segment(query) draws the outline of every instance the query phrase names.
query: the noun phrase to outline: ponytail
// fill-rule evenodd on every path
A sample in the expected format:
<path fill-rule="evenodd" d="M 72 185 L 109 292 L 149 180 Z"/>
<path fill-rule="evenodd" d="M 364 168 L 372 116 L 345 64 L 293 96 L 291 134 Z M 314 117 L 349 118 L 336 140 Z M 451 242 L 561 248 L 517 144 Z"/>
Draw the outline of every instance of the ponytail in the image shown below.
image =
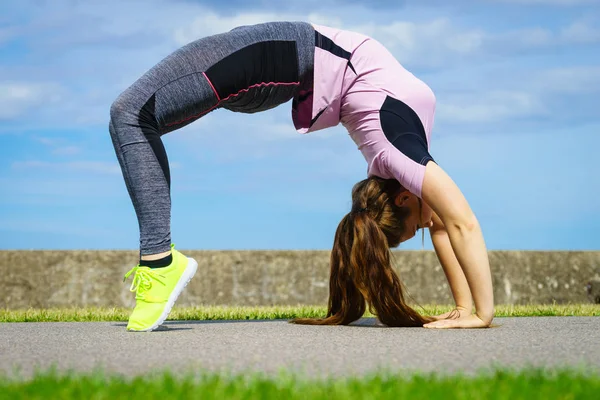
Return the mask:
<path fill-rule="evenodd" d="M 289 322 L 300 324 L 321 325 L 347 325 L 359 319 L 365 313 L 365 298 L 355 283 L 355 280 L 350 259 L 351 249 L 353 244 L 352 229 L 352 217 L 348 213 L 340 223 L 336 231 L 333 248 L 330 257 L 330 292 L 327 316 L 323 319 L 316 319 L 298 318 Z"/>
<path fill-rule="evenodd" d="M 364 313 L 368 303 L 370 312 L 378 317 L 381 322 L 389 326 L 400 327 L 408 327 L 421 326 L 431 320 L 420 315 L 405 302 L 403 286 L 396 273 L 392 268 L 390 248 L 398 245 L 408 210 L 395 206 L 393 199 L 393 191 L 389 190 L 390 181 L 379 178 L 370 178 L 358 183 L 353 190 L 353 211 L 344 216 L 337 229 L 330 258 L 330 289 L 327 316 L 321 319 L 303 318 L 292 319 L 292 323 L 312 325 L 347 325 L 359 319 Z"/>
<path fill-rule="evenodd" d="M 378 317 L 381 322 L 388 326 L 403 327 L 421 326 L 429 321 L 421 316 L 406 303 L 404 296 L 404 289 L 398 276 L 391 266 L 391 256 L 386 237 L 374 220 L 367 215 L 359 217 L 356 225 L 355 240 L 352 252 L 352 258 L 355 268 L 361 272 L 360 279 L 368 295 L 369 311 Z"/>

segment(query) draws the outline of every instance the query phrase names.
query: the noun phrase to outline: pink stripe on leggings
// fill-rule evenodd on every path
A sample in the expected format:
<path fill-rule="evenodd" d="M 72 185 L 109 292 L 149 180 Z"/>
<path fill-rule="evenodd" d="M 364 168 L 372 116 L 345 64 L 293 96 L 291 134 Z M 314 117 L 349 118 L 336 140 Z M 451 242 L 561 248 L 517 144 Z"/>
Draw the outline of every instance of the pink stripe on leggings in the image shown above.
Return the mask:
<path fill-rule="evenodd" d="M 301 82 L 263 82 L 249 86 L 248 88 L 239 90 L 238 92 L 230 95 L 221 100 L 218 94 L 213 85 L 204 72 L 203 74 L 209 83 L 215 94 L 219 102 L 207 110 L 195 115 L 193 115 L 182 120 L 167 124 L 164 126 L 171 126 L 175 125 L 180 124 L 189 120 L 200 117 L 208 113 L 218 107 L 222 103 L 232 98 L 237 96 L 243 92 L 248 92 L 252 88 L 263 86 L 277 86 L 281 85 L 288 86 L 299 85 Z"/>
<path fill-rule="evenodd" d="M 203 76 L 205 77 L 212 89 L 216 96 L 219 102 L 221 100 L 218 93 L 217 92 L 209 78 L 207 76 L 205 72 L 202 72 Z"/>

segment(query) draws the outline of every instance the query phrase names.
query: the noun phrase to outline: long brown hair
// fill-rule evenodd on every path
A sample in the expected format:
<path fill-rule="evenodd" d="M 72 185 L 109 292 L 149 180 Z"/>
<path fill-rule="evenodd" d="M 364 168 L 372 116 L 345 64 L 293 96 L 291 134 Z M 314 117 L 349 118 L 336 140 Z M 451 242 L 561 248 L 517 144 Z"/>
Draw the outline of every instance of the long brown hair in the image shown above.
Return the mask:
<path fill-rule="evenodd" d="M 352 209 L 341 221 L 336 231 L 333 247 L 330 258 L 330 287 L 328 311 L 326 317 L 322 319 L 299 318 L 291 320 L 291 323 L 317 325 L 347 325 L 359 319 L 366 311 L 366 302 L 369 306 L 369 311 L 378 317 L 380 321 L 388 326 L 401 327 L 421 326 L 431 320 L 422 316 L 405 303 L 403 285 L 391 265 L 391 254 L 390 249 L 399 246 L 405 228 L 404 222 L 411 211 L 405 207 L 398 207 L 394 202 L 395 196 L 404 189 L 397 180 L 371 177 L 355 184 L 352 190 Z"/>

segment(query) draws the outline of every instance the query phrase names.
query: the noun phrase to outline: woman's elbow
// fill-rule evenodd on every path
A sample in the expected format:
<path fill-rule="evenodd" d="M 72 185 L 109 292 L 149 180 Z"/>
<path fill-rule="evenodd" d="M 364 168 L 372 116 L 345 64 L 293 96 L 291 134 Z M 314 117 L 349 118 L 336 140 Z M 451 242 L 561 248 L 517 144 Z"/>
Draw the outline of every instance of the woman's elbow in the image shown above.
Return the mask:
<path fill-rule="evenodd" d="M 470 212 L 463 215 L 453 217 L 449 220 L 445 221 L 446 229 L 449 231 L 453 231 L 458 233 L 463 236 L 465 236 L 480 229 L 479 223 L 474 213 Z"/>
<path fill-rule="evenodd" d="M 471 232 L 476 229 L 479 225 L 477 218 L 470 208 L 468 208 L 461 210 L 456 210 L 443 218 L 433 212 L 432 217 L 432 227 L 430 228 L 432 232 L 447 232 L 449 226 L 451 230 L 454 230 L 463 233 Z"/>

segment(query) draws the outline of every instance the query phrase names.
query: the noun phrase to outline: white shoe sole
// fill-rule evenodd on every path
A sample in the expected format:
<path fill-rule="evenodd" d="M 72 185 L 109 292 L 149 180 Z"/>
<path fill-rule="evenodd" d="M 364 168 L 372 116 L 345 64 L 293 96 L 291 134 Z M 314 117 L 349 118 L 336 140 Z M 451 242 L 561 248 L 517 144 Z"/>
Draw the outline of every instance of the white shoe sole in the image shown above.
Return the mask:
<path fill-rule="evenodd" d="M 159 319 L 149 328 L 141 330 L 131 330 L 137 332 L 147 332 L 152 331 L 156 329 L 165 321 L 168 316 L 178 297 L 188 284 L 196 273 L 198 264 L 193 258 L 187 257 L 188 261 L 186 268 L 174 289 L 170 295 L 168 301 L 164 310 Z"/>

